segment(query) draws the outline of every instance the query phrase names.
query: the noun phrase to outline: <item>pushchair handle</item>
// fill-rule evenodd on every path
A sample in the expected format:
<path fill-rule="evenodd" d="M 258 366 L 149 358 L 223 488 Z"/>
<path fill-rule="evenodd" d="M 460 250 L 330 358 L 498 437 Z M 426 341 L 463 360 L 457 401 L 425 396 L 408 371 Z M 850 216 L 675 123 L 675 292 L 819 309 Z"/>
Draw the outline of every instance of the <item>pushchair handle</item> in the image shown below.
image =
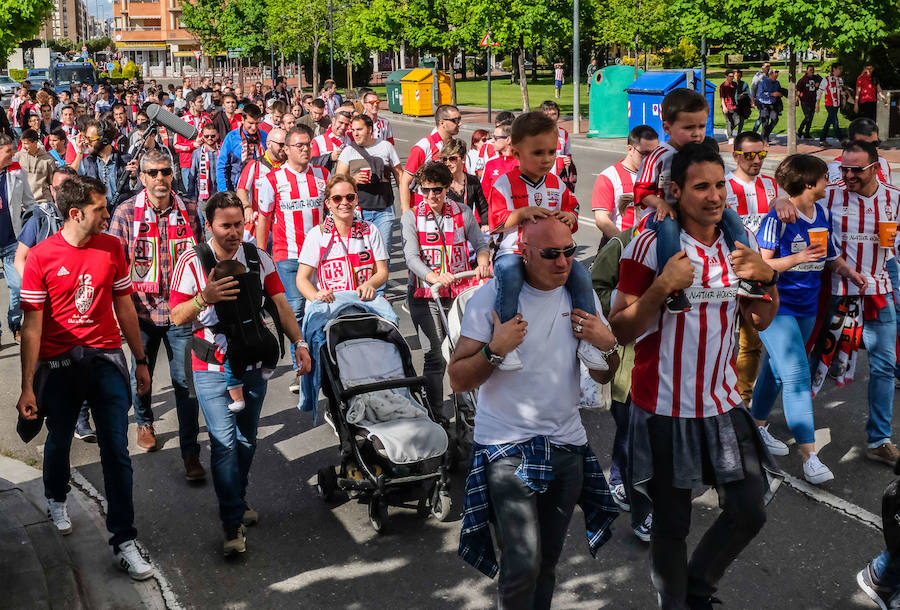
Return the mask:
<path fill-rule="evenodd" d="M 476 276 L 476 270 L 470 270 L 462 272 L 453 274 L 457 280 L 467 279 Z M 437 299 L 439 296 L 439 292 L 444 286 L 439 283 L 431 284 L 429 288 L 433 299 Z"/>

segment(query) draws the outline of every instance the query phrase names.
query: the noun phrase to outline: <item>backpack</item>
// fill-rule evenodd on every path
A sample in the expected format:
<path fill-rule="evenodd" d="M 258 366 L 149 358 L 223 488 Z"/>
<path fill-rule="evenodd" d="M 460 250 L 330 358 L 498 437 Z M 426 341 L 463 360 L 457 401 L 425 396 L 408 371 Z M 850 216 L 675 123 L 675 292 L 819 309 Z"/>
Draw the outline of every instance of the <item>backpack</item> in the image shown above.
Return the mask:
<path fill-rule="evenodd" d="M 236 378 L 241 378 L 248 367 L 260 361 L 265 368 L 275 368 L 280 357 L 284 355 L 283 331 L 275 302 L 263 291 L 260 279 L 260 263 L 256 245 L 242 242 L 248 271 L 233 278 L 238 282 L 239 297 L 232 301 L 221 301 L 213 305 L 219 322 L 211 328 L 216 333 L 221 333 L 227 338 L 228 344 L 226 357 Z M 195 356 L 203 362 L 218 364 L 215 356 L 217 345 L 194 335 L 192 346 Z M 215 265 L 215 257 L 211 248 L 207 243 L 201 243 L 193 247 L 207 278 Z M 277 340 L 266 324 L 263 313 L 270 315 L 277 331 Z"/>
<path fill-rule="evenodd" d="M 60 230 L 63 223 L 54 203 L 39 203 L 29 207 L 22 215 L 22 224 L 23 228 L 32 217 L 36 217 L 37 227 L 36 235 L 37 241 L 34 243 L 39 243 Z"/>

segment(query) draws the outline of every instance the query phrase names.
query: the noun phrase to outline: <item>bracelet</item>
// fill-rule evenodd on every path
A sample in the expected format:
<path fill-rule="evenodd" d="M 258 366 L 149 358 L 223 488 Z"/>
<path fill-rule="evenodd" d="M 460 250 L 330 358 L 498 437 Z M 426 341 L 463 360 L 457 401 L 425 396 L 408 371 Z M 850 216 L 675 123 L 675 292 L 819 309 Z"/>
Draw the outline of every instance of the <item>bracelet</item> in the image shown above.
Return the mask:
<path fill-rule="evenodd" d="M 203 311 L 205 307 L 200 305 L 199 300 L 198 302 L 198 297 L 195 295 L 193 298 L 193 303 L 197 310 L 199 312 Z"/>

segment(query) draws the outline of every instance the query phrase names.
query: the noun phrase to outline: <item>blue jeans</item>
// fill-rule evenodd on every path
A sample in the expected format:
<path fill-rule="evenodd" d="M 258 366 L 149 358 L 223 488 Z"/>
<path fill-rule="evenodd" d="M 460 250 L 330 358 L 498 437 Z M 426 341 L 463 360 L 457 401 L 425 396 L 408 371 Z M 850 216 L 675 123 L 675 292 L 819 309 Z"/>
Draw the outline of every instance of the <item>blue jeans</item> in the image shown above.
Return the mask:
<path fill-rule="evenodd" d="M 886 587 L 900 588 L 900 561 L 892 557 L 889 551 L 885 550 L 872 560 L 872 566 L 879 584 Z"/>
<path fill-rule="evenodd" d="M 680 239 L 681 226 L 678 222 L 668 217 L 658 223 L 652 213 L 646 224 L 647 228 L 657 232 L 657 256 L 658 273 L 661 273 L 669 259 L 682 250 Z M 739 215 L 733 209 L 726 207 L 718 226 L 722 232 L 730 251 L 733 251 L 735 242 L 739 242 L 749 246 L 746 231 Z"/>
<path fill-rule="evenodd" d="M 302 295 L 297 287 L 296 277 L 299 266 L 299 261 L 295 259 L 286 259 L 275 263 L 277 271 L 285 290 L 285 296 L 294 313 L 298 323 L 302 327 L 302 321 L 305 304 L 305 299 Z M 290 347 L 290 351 L 293 369 L 298 371 L 298 367 L 295 354 L 295 347 L 293 342 Z"/>
<path fill-rule="evenodd" d="M 831 126 L 834 126 L 835 137 L 840 140 L 841 138 L 841 132 L 838 120 L 839 120 L 838 111 L 839 113 L 839 107 L 835 106 L 826 106 L 825 107 L 827 113 L 827 117 L 823 127 L 820 139 L 825 140 Z"/>
<path fill-rule="evenodd" d="M 785 418 L 797 444 L 811 444 L 815 442 L 810 367 L 804 345 L 811 335 L 816 320 L 816 316 L 798 317 L 791 315 L 777 315 L 767 329 L 758 333 L 767 350 L 754 388 L 751 413 L 754 418 L 761 421 L 767 420 L 779 393 L 783 391 L 783 405 Z"/>
<path fill-rule="evenodd" d="M 886 261 L 885 267 L 889 274 L 892 284 L 896 319 L 900 321 L 900 265 L 895 257 Z M 900 379 L 900 363 L 895 368 L 895 378 Z M 900 328 L 898 328 L 898 338 L 900 338 Z"/>
<path fill-rule="evenodd" d="M 106 522 L 107 528 L 112 535 L 110 542 L 115 547 L 136 537 L 132 496 L 133 474 L 128 448 L 127 431 L 128 427 L 129 393 L 128 383 L 118 368 L 106 360 L 96 359 L 87 366 L 75 364 L 38 373 L 47 376 L 42 392 L 41 402 L 46 414 L 47 437 L 44 450 L 43 477 L 46 498 L 64 502 L 69 489 L 70 469 L 69 454 L 77 419 L 83 402 L 87 400 L 91 407 L 96 429 L 108 508 Z"/>
<path fill-rule="evenodd" d="M 226 389 L 226 377 L 224 372 L 197 371 L 193 372 L 195 389 L 206 423 L 211 445 L 211 470 L 215 489 L 219 504 L 220 519 L 226 528 L 240 523 L 247 506 L 245 498 L 249 472 L 256 449 L 256 438 L 260 414 L 268 383 L 262 378 L 261 371 L 258 369 L 244 374 L 243 381 L 245 408 L 237 413 L 229 411 L 228 406 L 232 401 Z"/>
<path fill-rule="evenodd" d="M 376 227 L 384 242 L 388 256 L 388 262 L 390 261 L 393 223 L 395 216 L 393 205 L 383 210 L 361 210 L 363 219 Z M 385 286 L 384 284 L 377 290 L 377 294 L 384 295 Z"/>
<path fill-rule="evenodd" d="M 186 374 L 185 362 L 192 337 L 191 324 L 179 325 L 157 326 L 146 320 L 139 319 L 141 338 L 148 363 L 149 372 L 152 379 L 161 342 L 165 347 L 173 389 L 179 429 L 179 438 L 182 457 L 199 456 L 200 446 L 197 439 L 199 432 L 199 409 L 196 399 L 190 397 Z M 134 358 L 132 354 L 131 378 L 132 396 L 136 424 L 141 425 L 153 423 L 154 417 L 151 406 L 152 391 L 142 396 L 138 396 L 136 387 Z"/>
<path fill-rule="evenodd" d="M 182 185 L 186 194 L 193 192 L 188 183 L 189 179 L 190 167 L 181 167 L 180 170 L 181 174 Z"/>
<path fill-rule="evenodd" d="M 19 305 L 20 299 L 21 279 L 14 265 L 14 260 L 18 242 L 15 241 L 10 244 L 0 248 L 0 260 L 2 260 L 4 274 L 9 292 L 8 325 L 12 332 L 20 330 L 23 313 Z"/>
<path fill-rule="evenodd" d="M 495 303 L 495 309 L 501 322 L 506 322 L 514 318 L 518 311 L 518 300 L 524 281 L 524 268 L 521 255 L 515 254 L 507 254 L 497 258 L 494 263 L 494 274 L 497 293 Z M 579 309 L 591 314 L 596 313 L 593 288 L 589 271 L 577 261 L 573 261 L 572 268 L 565 285 L 570 295 L 573 309 Z"/>

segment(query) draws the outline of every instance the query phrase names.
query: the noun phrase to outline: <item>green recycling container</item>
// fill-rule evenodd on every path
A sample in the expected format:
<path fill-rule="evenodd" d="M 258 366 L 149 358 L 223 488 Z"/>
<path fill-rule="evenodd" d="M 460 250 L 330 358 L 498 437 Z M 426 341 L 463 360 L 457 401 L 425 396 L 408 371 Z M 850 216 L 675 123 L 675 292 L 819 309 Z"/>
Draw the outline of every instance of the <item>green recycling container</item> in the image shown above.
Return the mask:
<path fill-rule="evenodd" d="M 403 112 L 402 103 L 402 98 L 401 79 L 407 75 L 413 69 L 402 69 L 391 72 L 388 76 L 385 82 L 386 86 L 386 92 L 388 103 L 388 107 L 391 112 L 399 114 Z"/>
<path fill-rule="evenodd" d="M 629 130 L 628 95 L 624 90 L 634 82 L 634 66 L 612 65 L 597 71 L 591 80 L 589 94 L 589 128 L 586 137 L 607 138 L 618 138 L 627 137 Z M 638 75 L 642 74 L 643 70 L 638 69 Z"/>

